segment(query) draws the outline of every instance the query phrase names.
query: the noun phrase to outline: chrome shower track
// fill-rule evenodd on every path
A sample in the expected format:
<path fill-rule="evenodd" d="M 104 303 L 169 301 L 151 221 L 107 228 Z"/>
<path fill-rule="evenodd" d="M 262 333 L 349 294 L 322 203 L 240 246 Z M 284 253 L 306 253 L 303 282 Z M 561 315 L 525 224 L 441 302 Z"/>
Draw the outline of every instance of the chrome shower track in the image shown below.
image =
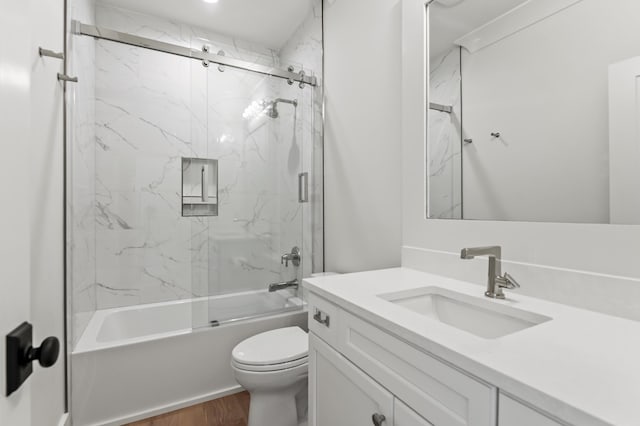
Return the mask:
<path fill-rule="evenodd" d="M 305 75 L 304 72 L 297 73 L 287 70 L 266 66 L 211 53 L 199 50 L 146 38 L 82 23 L 78 21 L 72 21 L 72 30 L 74 34 L 89 36 L 96 38 L 148 49 L 184 57 L 208 62 L 228 67 L 259 73 L 265 75 L 281 78 L 290 81 L 302 83 L 312 86 L 317 86 L 317 80 L 315 76 Z"/>

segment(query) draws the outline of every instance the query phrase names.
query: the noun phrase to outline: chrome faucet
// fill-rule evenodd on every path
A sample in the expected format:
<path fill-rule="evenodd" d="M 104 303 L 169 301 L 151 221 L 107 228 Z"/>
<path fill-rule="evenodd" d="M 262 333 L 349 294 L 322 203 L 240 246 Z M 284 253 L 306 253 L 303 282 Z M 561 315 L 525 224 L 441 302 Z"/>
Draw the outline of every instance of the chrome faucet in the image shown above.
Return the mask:
<path fill-rule="evenodd" d="M 514 278 L 506 272 L 502 275 L 501 270 L 501 246 L 489 246 L 487 247 L 463 248 L 460 255 L 461 259 L 472 259 L 476 256 L 488 256 L 489 260 L 487 289 L 484 295 L 491 298 L 504 299 L 503 288 L 512 289 L 521 287 Z"/>
<path fill-rule="evenodd" d="M 277 283 L 273 283 L 269 285 L 268 290 L 269 292 L 273 292 L 284 289 L 289 288 L 291 288 L 298 289 L 299 285 L 298 279 L 297 278 L 290 281 L 283 282 Z"/>
<path fill-rule="evenodd" d="M 298 266 L 300 265 L 301 257 L 301 252 L 300 250 L 297 246 L 292 248 L 291 253 L 286 253 L 281 256 L 281 264 L 284 264 L 286 268 L 289 264 L 290 260 L 294 266 Z"/>

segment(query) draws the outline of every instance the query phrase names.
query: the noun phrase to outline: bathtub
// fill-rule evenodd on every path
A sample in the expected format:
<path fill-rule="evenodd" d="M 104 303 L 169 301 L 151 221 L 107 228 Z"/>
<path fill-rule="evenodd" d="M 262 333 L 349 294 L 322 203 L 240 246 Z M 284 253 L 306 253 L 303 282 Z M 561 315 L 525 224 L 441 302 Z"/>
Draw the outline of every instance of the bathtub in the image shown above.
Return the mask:
<path fill-rule="evenodd" d="M 240 341 L 257 333 L 276 328 L 297 325 L 306 330 L 307 317 L 302 301 L 284 292 L 269 293 L 260 291 L 207 298 L 202 298 L 96 311 L 71 354 L 71 412 L 74 426 L 120 425 L 241 391 L 241 387 L 235 381 L 231 367 L 231 350 Z M 194 324 L 207 326 L 193 329 Z"/>

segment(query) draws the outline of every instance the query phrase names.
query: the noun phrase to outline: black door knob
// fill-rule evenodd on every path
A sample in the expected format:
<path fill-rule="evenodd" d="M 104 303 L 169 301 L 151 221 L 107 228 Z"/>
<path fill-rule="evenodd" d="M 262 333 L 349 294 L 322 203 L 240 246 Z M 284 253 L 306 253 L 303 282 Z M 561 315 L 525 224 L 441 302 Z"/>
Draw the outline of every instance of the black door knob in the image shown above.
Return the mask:
<path fill-rule="evenodd" d="M 41 366 L 46 368 L 54 365 L 58 359 L 60 350 L 60 343 L 58 339 L 54 337 L 47 337 L 37 349 L 32 346 L 33 326 L 27 322 L 24 322 L 6 335 L 6 395 L 8 396 L 18 389 L 33 372 L 33 361 L 38 360 Z"/>
<path fill-rule="evenodd" d="M 31 347 L 27 350 L 26 357 L 27 362 L 32 362 L 37 360 L 42 367 L 47 368 L 53 366 L 56 362 L 58 358 L 60 350 L 60 345 L 59 340 L 55 337 L 46 337 L 39 348 L 35 348 Z"/>

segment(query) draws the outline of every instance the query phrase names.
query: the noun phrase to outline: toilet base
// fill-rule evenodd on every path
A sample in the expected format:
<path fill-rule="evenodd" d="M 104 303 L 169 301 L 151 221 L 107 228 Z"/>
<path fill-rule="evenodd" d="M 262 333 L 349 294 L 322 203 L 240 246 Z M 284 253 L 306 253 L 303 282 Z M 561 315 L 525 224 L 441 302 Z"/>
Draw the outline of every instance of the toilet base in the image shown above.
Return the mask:
<path fill-rule="evenodd" d="M 306 419 L 299 423 L 298 410 L 295 396 L 297 392 L 285 393 L 261 392 L 254 392 L 249 395 L 251 395 L 248 426 L 263 426 L 267 425 L 290 426 L 299 426 L 307 423 Z"/>

